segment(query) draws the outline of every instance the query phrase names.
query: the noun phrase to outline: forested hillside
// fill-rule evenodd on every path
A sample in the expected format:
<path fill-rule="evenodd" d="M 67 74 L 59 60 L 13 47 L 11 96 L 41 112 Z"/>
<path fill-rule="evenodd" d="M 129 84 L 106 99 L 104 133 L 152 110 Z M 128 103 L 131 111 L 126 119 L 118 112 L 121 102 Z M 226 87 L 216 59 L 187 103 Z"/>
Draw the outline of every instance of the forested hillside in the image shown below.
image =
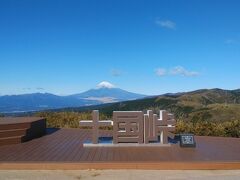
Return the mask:
<path fill-rule="evenodd" d="M 81 119 L 90 119 L 90 112 L 94 109 L 99 109 L 101 113 L 102 118 L 111 118 L 112 112 L 120 110 L 122 111 L 141 110 L 145 111 L 149 109 L 153 110 L 153 111 L 158 114 L 160 109 L 165 109 L 175 114 L 177 122 L 177 128 L 176 133 L 184 132 L 195 133 L 196 135 L 225 136 L 240 137 L 240 90 L 231 90 L 212 89 L 210 90 L 201 90 L 185 93 L 171 94 L 167 94 L 159 96 L 143 99 L 103 105 L 99 106 L 93 106 L 81 108 L 73 108 L 63 109 L 53 112 L 42 112 L 37 114 L 41 116 L 47 117 L 49 127 L 78 127 L 78 121 Z"/>

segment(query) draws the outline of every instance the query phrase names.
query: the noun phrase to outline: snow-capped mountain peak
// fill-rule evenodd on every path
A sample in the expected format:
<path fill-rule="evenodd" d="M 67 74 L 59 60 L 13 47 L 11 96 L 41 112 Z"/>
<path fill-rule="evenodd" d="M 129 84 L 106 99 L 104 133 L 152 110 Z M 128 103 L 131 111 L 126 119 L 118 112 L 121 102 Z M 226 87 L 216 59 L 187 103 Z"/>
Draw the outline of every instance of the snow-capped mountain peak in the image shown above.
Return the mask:
<path fill-rule="evenodd" d="M 115 85 L 111 84 L 110 82 L 104 81 L 102 82 L 101 82 L 97 85 L 97 89 L 103 88 L 107 88 L 112 89 L 110 88 L 115 88 Z"/>

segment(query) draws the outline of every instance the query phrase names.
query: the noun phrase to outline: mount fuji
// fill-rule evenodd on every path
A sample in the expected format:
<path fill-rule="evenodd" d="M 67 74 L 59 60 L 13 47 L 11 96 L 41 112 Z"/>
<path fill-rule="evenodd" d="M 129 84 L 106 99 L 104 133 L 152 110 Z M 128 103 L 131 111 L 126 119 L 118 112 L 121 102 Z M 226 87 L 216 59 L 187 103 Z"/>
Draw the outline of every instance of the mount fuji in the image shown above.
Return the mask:
<path fill-rule="evenodd" d="M 104 81 L 98 84 L 96 89 L 91 89 L 85 92 L 79 94 L 71 95 L 71 97 L 74 97 L 79 99 L 88 100 L 98 101 L 102 103 L 109 103 L 122 101 L 139 99 L 142 98 L 146 97 L 146 95 L 139 94 L 126 91 L 119 88 L 117 88 L 112 84 L 108 82 Z"/>

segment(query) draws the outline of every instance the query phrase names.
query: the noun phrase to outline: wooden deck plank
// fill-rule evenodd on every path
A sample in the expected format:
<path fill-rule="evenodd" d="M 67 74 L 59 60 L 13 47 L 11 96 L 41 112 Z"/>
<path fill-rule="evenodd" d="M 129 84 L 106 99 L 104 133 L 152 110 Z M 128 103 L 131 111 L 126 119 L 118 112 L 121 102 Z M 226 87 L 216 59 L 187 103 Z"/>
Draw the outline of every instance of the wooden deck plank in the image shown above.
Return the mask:
<path fill-rule="evenodd" d="M 59 141 L 55 140 L 51 141 L 45 145 L 45 143 L 41 143 L 40 147 L 41 147 L 40 149 L 36 149 L 36 160 L 41 161 L 43 158 L 45 162 L 46 161 L 50 161 L 51 156 L 56 153 L 59 147 Z M 59 139 L 63 139 L 64 138 L 64 134 L 60 134 L 58 137 Z"/>
<path fill-rule="evenodd" d="M 114 148 L 112 146 L 111 148 L 107 148 L 109 149 L 107 159 L 107 161 L 114 161 L 113 156 Z"/>
<path fill-rule="evenodd" d="M 37 142 L 35 143 L 40 145 L 35 149 L 33 150 L 34 154 L 33 153 L 34 157 L 29 157 L 34 161 L 41 161 L 46 160 L 48 161 L 52 154 L 56 153 L 57 148 L 58 150 L 59 143 L 58 138 L 60 139 L 64 139 L 64 134 L 60 132 L 56 132 L 56 134 L 54 134 L 54 138 L 55 137 L 53 141 L 48 142 L 50 143 L 45 142 L 48 140 L 44 138 L 42 142 Z M 57 138 L 55 135 L 58 135 Z"/>
<path fill-rule="evenodd" d="M 102 148 L 101 147 L 97 147 L 94 155 L 92 156 L 91 161 L 94 162 L 99 161 L 99 159 L 101 155 Z"/>
<path fill-rule="evenodd" d="M 48 160 L 48 159 L 51 155 L 51 154 L 55 153 L 55 152 L 58 147 L 59 143 L 59 141 L 55 140 L 48 142 L 50 143 L 45 142 L 48 140 L 46 139 L 42 139 L 42 142 L 36 141 L 35 142 L 34 147 L 30 148 L 29 147 L 30 151 L 29 154 L 30 154 L 27 158 L 23 159 L 27 161 L 29 160 L 34 161 L 40 161 L 45 159 Z M 55 132 L 58 133 L 59 133 L 58 138 L 60 139 L 64 138 L 64 134 L 59 132 Z"/>
<path fill-rule="evenodd" d="M 81 143 L 79 144 L 77 143 L 76 142 L 75 147 L 73 147 L 73 151 L 69 154 L 68 158 L 68 162 L 69 160 L 70 162 L 75 160 L 76 156 L 77 156 L 78 152 L 82 151 L 83 145 L 82 143 L 84 142 L 84 138 L 87 133 L 86 131 L 82 133 L 81 133 L 78 138 Z"/>
<path fill-rule="evenodd" d="M 0 147 L 0 163 L 7 162 L 11 163 L 22 162 L 76 162 L 118 162 L 185 162 L 233 162 L 237 163 L 240 162 L 240 156 L 239 152 L 240 146 L 240 139 L 236 138 L 205 137 L 196 137 L 197 144 L 197 148 L 180 148 L 178 144 L 171 147 L 93 147 L 89 147 L 87 148 L 83 147 L 83 142 L 91 137 L 91 131 L 80 129 L 61 129 L 57 131 L 40 138 L 21 144 L 5 146 Z M 106 136 L 110 136 L 112 131 L 99 131 Z"/>
<path fill-rule="evenodd" d="M 102 161 L 106 162 L 107 156 L 107 152 L 108 154 L 107 149 L 109 148 L 103 147 L 102 146 L 102 151 L 100 159 L 100 161 Z"/>
<path fill-rule="evenodd" d="M 76 131 L 73 136 L 74 137 L 70 137 L 75 139 L 72 140 L 72 143 L 68 144 L 69 148 L 68 146 L 64 152 L 63 152 L 62 156 L 62 160 L 65 161 L 71 161 L 71 156 L 74 152 L 74 150 L 80 150 L 80 149 L 82 142 L 80 139 L 80 135 L 79 137 L 80 134 Z"/>
<path fill-rule="evenodd" d="M 119 149 L 117 148 L 113 148 L 113 161 L 119 161 L 120 159 L 119 153 Z"/>
<path fill-rule="evenodd" d="M 67 151 L 72 149 L 72 147 L 71 147 L 74 142 L 74 132 L 70 135 L 72 136 L 67 136 L 62 140 L 63 142 L 57 146 L 57 150 L 52 154 L 50 156 L 49 161 L 63 161 L 64 157 L 66 160 L 65 155 L 67 155 Z M 72 151 L 68 152 L 71 153 L 71 152 Z"/>
<path fill-rule="evenodd" d="M 78 150 L 74 156 L 73 160 L 71 161 L 77 162 L 75 161 L 80 161 L 80 159 L 83 154 L 83 152 L 87 149 L 83 148 L 83 146 L 84 140 L 87 139 L 89 132 L 90 131 L 84 131 L 82 132 L 83 136 L 81 138 L 82 145 L 81 143 L 80 148 L 79 150 Z"/>

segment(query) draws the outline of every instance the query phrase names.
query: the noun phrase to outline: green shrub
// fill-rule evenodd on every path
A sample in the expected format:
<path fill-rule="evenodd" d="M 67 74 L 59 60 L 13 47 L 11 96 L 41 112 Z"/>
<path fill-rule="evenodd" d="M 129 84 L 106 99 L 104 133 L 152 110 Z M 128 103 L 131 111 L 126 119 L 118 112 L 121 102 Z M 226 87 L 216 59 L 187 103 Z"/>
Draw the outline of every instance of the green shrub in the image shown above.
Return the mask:
<path fill-rule="evenodd" d="M 220 136 L 225 137 L 223 136 L 232 137 L 240 137 L 240 120 L 237 120 L 225 122 L 216 122 L 200 121 L 196 121 L 198 122 L 192 121 L 188 122 L 183 120 L 178 120 L 180 121 L 177 121 L 176 129 L 175 133 L 179 134 L 180 133 L 192 133 L 196 135 L 203 136 Z"/>
<path fill-rule="evenodd" d="M 220 122 L 214 122 L 200 118 L 200 119 L 185 120 L 181 119 L 177 120 L 176 129 L 175 134 L 182 133 L 192 133 L 196 135 L 203 136 L 213 136 L 240 137 L 240 120 L 232 120 Z M 35 115 L 46 118 L 47 122 L 47 127 L 60 128 L 79 128 L 79 121 L 82 120 L 91 120 L 92 118 L 91 113 L 89 112 L 42 112 Z M 100 119 L 111 119 L 111 117 L 104 114 L 100 113 Z M 104 129 L 113 129 L 109 127 L 104 127 L 106 128 L 101 128 Z M 205 119 L 207 115 L 208 114 L 204 114 Z"/>

